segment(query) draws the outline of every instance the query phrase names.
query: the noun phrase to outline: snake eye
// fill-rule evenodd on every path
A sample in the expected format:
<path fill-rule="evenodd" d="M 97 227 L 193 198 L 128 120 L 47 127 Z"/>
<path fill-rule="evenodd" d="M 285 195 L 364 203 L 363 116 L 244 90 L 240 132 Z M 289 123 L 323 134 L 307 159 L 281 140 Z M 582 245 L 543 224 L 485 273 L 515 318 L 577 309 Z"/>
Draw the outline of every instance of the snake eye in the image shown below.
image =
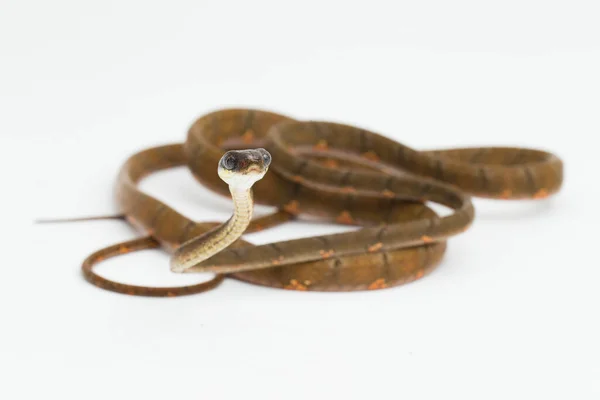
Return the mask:
<path fill-rule="evenodd" d="M 222 164 L 225 169 L 230 170 L 234 169 L 236 167 L 237 163 L 236 157 L 234 155 L 230 154 L 223 158 Z"/>
<path fill-rule="evenodd" d="M 264 164 L 268 166 L 269 165 L 271 161 L 271 157 L 270 153 L 265 150 L 264 149 L 262 156 Z"/>

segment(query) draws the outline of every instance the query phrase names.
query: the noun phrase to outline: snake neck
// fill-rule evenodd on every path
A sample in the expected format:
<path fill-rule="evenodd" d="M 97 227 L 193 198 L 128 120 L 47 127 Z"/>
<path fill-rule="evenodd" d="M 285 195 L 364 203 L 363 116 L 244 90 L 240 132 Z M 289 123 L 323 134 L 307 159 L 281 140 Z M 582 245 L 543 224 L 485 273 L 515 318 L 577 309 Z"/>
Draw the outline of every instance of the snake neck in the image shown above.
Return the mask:
<path fill-rule="evenodd" d="M 227 243 L 225 247 L 229 245 L 239 238 L 247 228 L 252 218 L 253 212 L 253 197 L 251 189 L 247 189 L 239 190 L 231 188 L 230 189 L 234 206 L 234 213 L 227 222 L 223 225 L 223 229 L 225 236 L 222 241 Z"/>
<path fill-rule="evenodd" d="M 227 247 L 237 240 L 244 232 L 247 228 L 252 218 L 253 212 L 253 197 L 251 189 L 230 187 L 234 208 L 233 214 L 227 222 L 204 234 L 190 240 L 179 247 L 174 253 L 171 259 L 171 270 L 174 272 L 183 272 L 193 266 L 209 258 Z"/>

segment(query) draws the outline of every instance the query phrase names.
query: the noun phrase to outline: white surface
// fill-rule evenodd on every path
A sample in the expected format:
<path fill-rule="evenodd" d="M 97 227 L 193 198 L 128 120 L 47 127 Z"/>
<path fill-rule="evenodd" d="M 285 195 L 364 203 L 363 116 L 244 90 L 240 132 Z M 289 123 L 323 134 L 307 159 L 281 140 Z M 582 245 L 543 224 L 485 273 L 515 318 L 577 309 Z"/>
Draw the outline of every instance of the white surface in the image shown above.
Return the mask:
<path fill-rule="evenodd" d="M 600 395 L 599 267 L 597 254 L 598 145 L 600 98 L 600 8 L 596 1 L 408 2 L 300 2 L 295 5 L 257 0 L 249 2 L 203 2 L 63 1 L 3 2 L 0 17 L 0 123 L 3 194 L 2 326 L 0 348 L 1 398 L 172 399 L 306 399 L 352 398 L 463 399 L 549 398 L 598 399 Z M 306 293 L 275 290 L 229 280 L 211 293 L 174 299 L 133 298 L 100 290 L 84 282 L 78 270 L 83 257 L 96 249 L 135 235 L 120 221 L 32 227 L 32 219 L 113 213 L 112 186 L 121 161 L 137 150 L 157 144 L 183 141 L 188 126 L 201 114 L 228 105 L 265 108 L 302 118 L 334 120 L 370 128 L 417 148 L 475 145 L 522 145 L 557 151 L 567 164 L 564 191 L 548 202 L 506 203 L 476 200 L 477 219 L 471 230 L 452 240 L 442 265 L 427 278 L 401 288 L 364 293 Z M 198 186 L 187 171 L 181 169 L 150 177 L 143 187 L 198 220 L 224 220 L 231 209 L 227 201 Z M 101 274 L 132 283 L 161 285 L 190 283 L 205 277 L 169 274 L 166 254 L 149 250 L 101 265 Z M 258 242 L 336 231 L 337 227 L 293 224 L 248 238 Z"/>

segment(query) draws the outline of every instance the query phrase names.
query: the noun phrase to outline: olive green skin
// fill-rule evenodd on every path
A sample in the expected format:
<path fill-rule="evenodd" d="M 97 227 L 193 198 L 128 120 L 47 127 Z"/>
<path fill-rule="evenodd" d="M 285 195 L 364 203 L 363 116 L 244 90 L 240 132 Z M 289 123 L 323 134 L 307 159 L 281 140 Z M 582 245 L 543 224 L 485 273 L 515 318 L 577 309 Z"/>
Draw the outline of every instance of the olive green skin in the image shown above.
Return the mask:
<path fill-rule="evenodd" d="M 215 287 L 224 277 L 218 270 L 226 267 L 234 272 L 226 276 L 265 286 L 297 290 L 346 291 L 392 287 L 423 277 L 437 265 L 445 252 L 447 239 L 466 230 L 474 218 L 471 196 L 505 199 L 543 198 L 558 192 L 563 181 L 563 163 L 556 155 L 539 150 L 497 147 L 417 151 L 375 133 L 356 127 L 328 122 L 296 121 L 286 116 L 259 110 L 228 109 L 213 112 L 201 117 L 190 127 L 186 143 L 148 149 L 132 156 L 122 168 L 116 186 L 117 200 L 120 210 L 133 225 L 148 237 L 95 252 L 84 263 L 84 274 L 90 282 L 110 290 L 137 295 L 168 296 L 196 293 Z M 215 192 L 229 197 L 228 187 L 218 176 L 216 167 L 224 152 L 231 149 L 264 147 L 272 154 L 270 170 L 253 188 L 255 203 L 277 206 L 280 211 L 252 222 L 248 231 L 253 232 L 305 215 L 337 223 L 362 226 L 358 231 L 254 246 L 241 239 L 227 249 L 190 270 L 217 272 L 215 278 L 207 283 L 181 288 L 146 288 L 112 282 L 98 276 L 92 270 L 93 265 L 103 259 L 132 250 L 161 246 L 171 253 L 184 242 L 214 227 L 216 223 L 196 223 L 138 189 L 137 184 L 144 176 L 156 171 L 186 164 L 197 180 Z M 424 204 L 428 200 L 452 208 L 452 214 L 441 217 Z"/>

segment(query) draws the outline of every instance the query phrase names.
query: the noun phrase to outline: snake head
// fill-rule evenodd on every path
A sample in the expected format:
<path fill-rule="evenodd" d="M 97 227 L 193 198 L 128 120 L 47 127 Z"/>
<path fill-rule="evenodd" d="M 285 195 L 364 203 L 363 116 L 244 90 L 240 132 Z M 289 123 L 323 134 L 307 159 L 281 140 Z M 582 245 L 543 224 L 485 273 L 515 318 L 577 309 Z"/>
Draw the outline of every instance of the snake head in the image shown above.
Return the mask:
<path fill-rule="evenodd" d="M 225 153 L 220 160 L 218 166 L 218 171 L 219 177 L 229 185 L 231 189 L 242 190 L 248 190 L 257 181 L 261 179 L 266 173 L 271 162 L 271 156 L 269 152 L 262 148 L 257 149 L 237 150 L 232 150 Z"/>

